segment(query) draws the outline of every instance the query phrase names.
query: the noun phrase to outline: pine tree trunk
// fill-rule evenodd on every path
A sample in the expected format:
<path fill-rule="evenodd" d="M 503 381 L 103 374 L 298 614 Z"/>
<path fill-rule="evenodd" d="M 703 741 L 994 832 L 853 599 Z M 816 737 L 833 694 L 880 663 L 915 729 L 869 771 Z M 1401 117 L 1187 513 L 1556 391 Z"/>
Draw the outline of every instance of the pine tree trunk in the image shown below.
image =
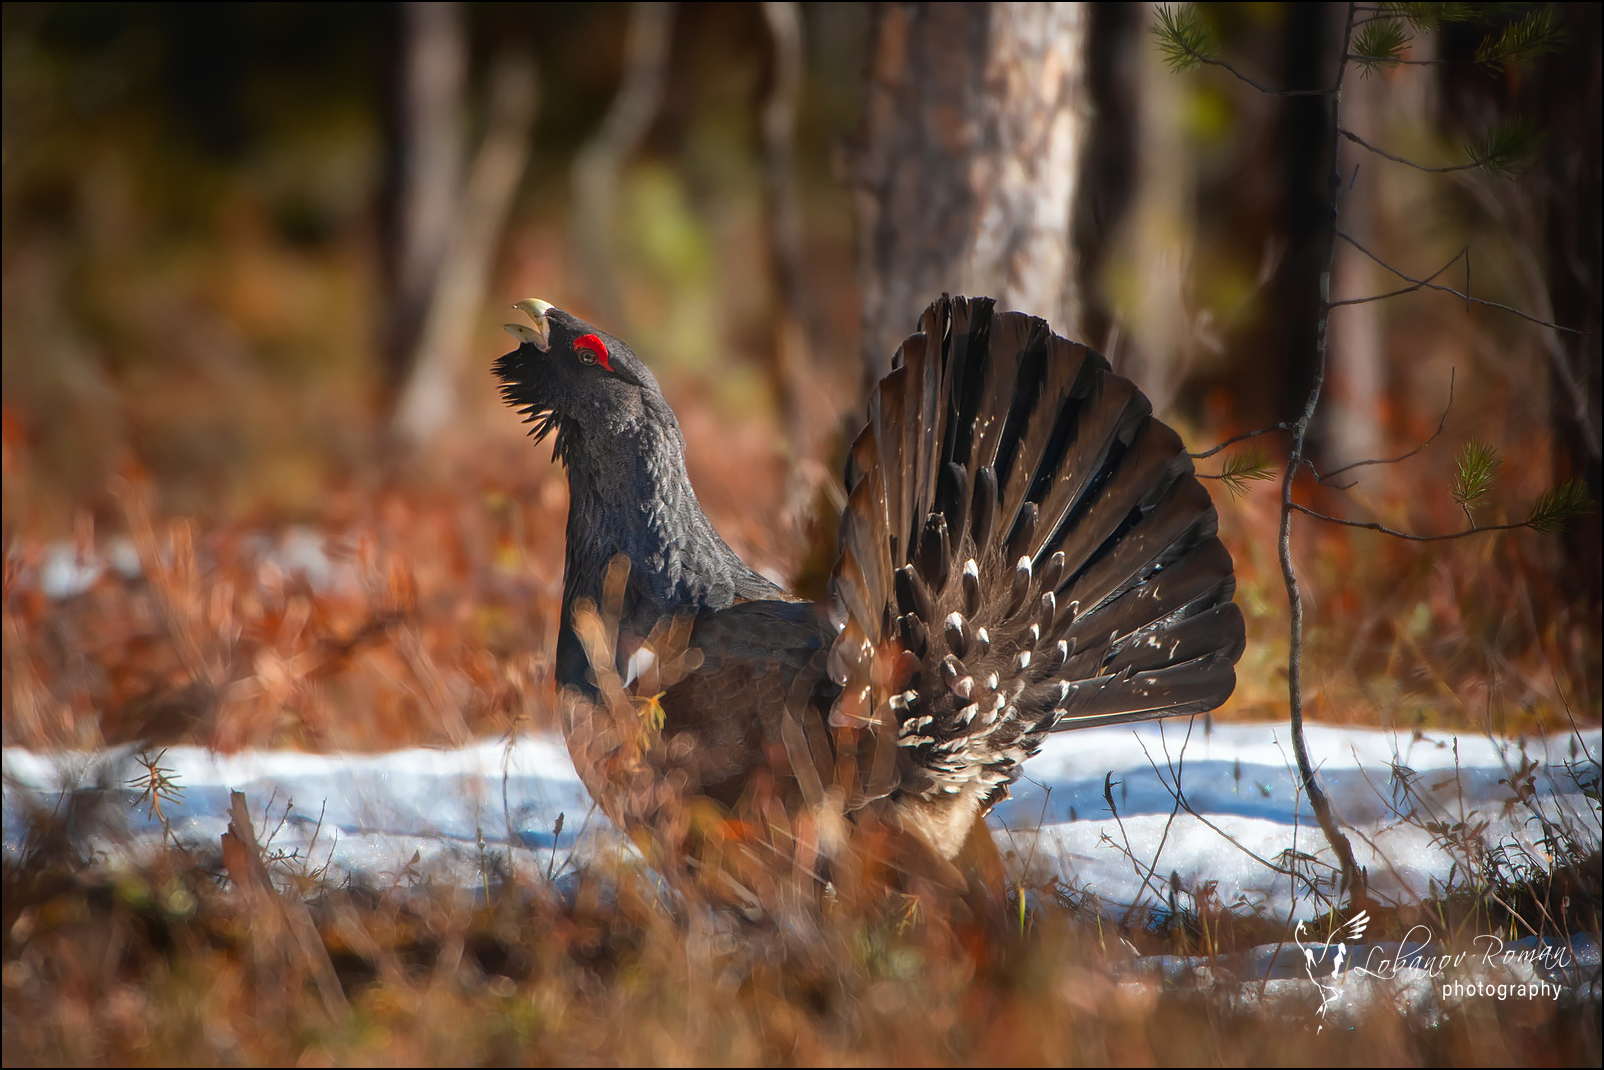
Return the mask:
<path fill-rule="evenodd" d="M 389 292 L 383 321 L 385 356 L 393 385 L 404 381 L 416 356 L 416 341 L 457 221 L 465 152 L 464 117 L 467 70 L 467 41 L 460 8 L 447 3 L 412 3 L 397 5 L 397 37 L 391 106 L 385 237 Z"/>
<path fill-rule="evenodd" d="M 867 384 L 887 370 L 889 358 L 927 304 L 943 292 L 995 296 L 1001 306 L 1043 316 L 1071 337 L 1081 332 L 1072 226 L 1088 119 L 1085 71 L 1087 16 L 1083 5 L 1045 3 L 888 4 L 878 7 L 863 112 L 850 177 L 858 223 L 857 256 L 863 295 L 862 363 Z"/>

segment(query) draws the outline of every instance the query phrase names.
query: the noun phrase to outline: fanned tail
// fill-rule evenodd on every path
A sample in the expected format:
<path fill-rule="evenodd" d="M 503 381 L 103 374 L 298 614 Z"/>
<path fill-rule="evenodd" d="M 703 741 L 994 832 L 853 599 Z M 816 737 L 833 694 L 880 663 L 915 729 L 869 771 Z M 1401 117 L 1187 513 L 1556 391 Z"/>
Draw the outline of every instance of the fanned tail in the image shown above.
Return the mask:
<path fill-rule="evenodd" d="M 975 817 L 1001 800 L 1047 732 L 1211 710 L 1230 696 L 1245 636 L 1229 555 L 1216 536 L 1216 513 L 1177 434 L 1151 416 L 1151 404 L 1130 381 L 1113 374 L 1103 356 L 1055 335 L 1041 319 L 994 310 L 992 300 L 943 297 L 928 308 L 870 400 L 869 423 L 851 448 L 839 560 L 831 582 L 832 618 L 838 629 L 829 657 L 829 674 L 843 689 L 831 717 L 835 727 L 864 729 L 894 761 L 877 761 L 863 788 L 867 797 L 889 796 L 944 854 L 951 856 Z"/>

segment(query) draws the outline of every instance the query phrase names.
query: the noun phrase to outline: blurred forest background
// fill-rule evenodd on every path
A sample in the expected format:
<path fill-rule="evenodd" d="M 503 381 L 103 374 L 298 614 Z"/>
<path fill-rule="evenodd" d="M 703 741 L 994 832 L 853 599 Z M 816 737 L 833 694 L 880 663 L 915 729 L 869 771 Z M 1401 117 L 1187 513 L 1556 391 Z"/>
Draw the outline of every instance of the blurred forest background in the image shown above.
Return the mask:
<path fill-rule="evenodd" d="M 1196 450 L 1298 414 L 1309 386 L 1330 165 L 1319 98 L 1261 94 L 1215 67 L 1178 75 L 1165 69 L 1146 4 L 10 4 L 3 8 L 0 283 L 4 306 L 5 741 L 42 746 L 124 739 L 362 747 L 461 739 L 550 715 L 544 680 L 561 577 L 565 483 L 544 452 L 531 451 L 488 374 L 514 299 L 538 295 L 608 328 L 651 361 L 685 427 L 697 491 L 732 546 L 765 569 L 817 594 L 829 569 L 843 435 L 855 432 L 865 390 L 927 302 L 943 290 L 991 293 L 1105 352 Z M 1423 171 L 1345 146 L 1344 228 L 1381 259 L 1418 279 L 1468 250 L 1438 281 L 1585 332 L 1577 335 L 1430 291 L 1339 310 L 1314 459 L 1321 470 L 1431 446 L 1399 465 L 1360 468 L 1349 491 L 1305 485 L 1298 498 L 1333 514 L 1423 533 L 1461 530 L 1472 513 L 1449 494 L 1465 442 L 1487 443 L 1504 459 L 1474 522 L 1519 521 L 1543 491 L 1578 476 L 1599 496 L 1600 33 L 1598 5 L 1559 5 L 1564 41 L 1526 64 L 1492 72 L 1470 61 L 1480 40 L 1533 5 L 1501 5 L 1494 23 L 1417 36 L 1409 63 L 1350 81 L 1342 103 L 1348 128 L 1399 156 L 1444 168 L 1500 121 L 1524 116 L 1543 139 L 1514 174 Z M 1312 606 L 1313 717 L 1386 724 L 1475 723 L 1516 731 L 1599 712 L 1599 546 L 1597 513 L 1559 535 L 1522 531 L 1423 545 L 1299 520 L 1296 546 Z M 1249 482 L 1240 496 L 1214 484 L 1250 630 L 1238 694 L 1221 716 L 1284 716 L 1286 609 L 1274 549 L 1275 485 Z M 1206 4 L 1201 9 L 1237 68 L 1291 89 L 1330 82 L 1345 4 Z M 1355 297 L 1407 286 L 1378 262 L 1343 248 L 1332 292 Z M 115 561 L 119 545 L 138 561 L 57 590 L 44 580 L 52 564 Z M 1239 448 L 1280 465 L 1287 436 L 1269 434 Z"/>

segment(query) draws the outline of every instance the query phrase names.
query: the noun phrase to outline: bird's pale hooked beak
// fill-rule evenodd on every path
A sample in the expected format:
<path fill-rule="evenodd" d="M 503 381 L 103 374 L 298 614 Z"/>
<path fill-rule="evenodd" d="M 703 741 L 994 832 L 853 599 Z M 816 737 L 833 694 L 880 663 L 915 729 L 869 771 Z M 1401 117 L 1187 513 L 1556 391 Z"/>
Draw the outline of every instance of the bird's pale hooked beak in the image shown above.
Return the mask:
<path fill-rule="evenodd" d="M 555 306 L 543 300 L 530 298 L 517 301 L 513 307 L 527 314 L 535 324 L 533 328 L 520 324 L 505 324 L 504 329 L 522 344 L 531 344 L 544 353 L 550 347 L 549 324 L 546 313 Z"/>

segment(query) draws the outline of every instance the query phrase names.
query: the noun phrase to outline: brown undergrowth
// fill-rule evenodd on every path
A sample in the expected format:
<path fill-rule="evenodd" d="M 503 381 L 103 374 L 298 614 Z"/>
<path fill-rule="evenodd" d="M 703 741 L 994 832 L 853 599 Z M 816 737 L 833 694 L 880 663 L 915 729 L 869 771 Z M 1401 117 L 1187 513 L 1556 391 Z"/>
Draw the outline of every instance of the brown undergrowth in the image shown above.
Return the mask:
<path fill-rule="evenodd" d="M 1461 1003 L 1452 1014 L 1421 1018 L 1382 1001 L 1342 1028 L 1321 1028 L 1316 996 L 1236 981 L 1225 964 L 1164 979 L 1137 963 L 1137 955 L 1220 955 L 1285 934 L 1200 910 L 1140 915 L 1119 926 L 1063 886 L 964 896 L 911 893 L 882 867 L 840 864 L 828 889 L 783 866 L 747 864 L 738 874 L 752 898 L 738 905 L 727 893 L 732 868 L 702 852 L 693 865 L 659 839 L 651 868 L 631 853 L 614 853 L 559 881 L 497 865 L 477 890 L 415 878 L 388 886 L 333 881 L 263 850 L 240 795 L 229 834 L 212 846 L 172 847 L 138 864 L 96 862 L 85 837 L 105 828 L 105 793 L 83 792 L 56 818 L 41 818 L 4 869 L 4 1054 L 7 1065 L 229 1063 L 320 1065 L 356 1063 L 854 1065 L 863 1064 L 1588 1065 L 1600 1050 L 1596 1004 L 1583 1000 Z M 1375 936 L 1396 938 L 1427 915 L 1377 917 Z"/>

